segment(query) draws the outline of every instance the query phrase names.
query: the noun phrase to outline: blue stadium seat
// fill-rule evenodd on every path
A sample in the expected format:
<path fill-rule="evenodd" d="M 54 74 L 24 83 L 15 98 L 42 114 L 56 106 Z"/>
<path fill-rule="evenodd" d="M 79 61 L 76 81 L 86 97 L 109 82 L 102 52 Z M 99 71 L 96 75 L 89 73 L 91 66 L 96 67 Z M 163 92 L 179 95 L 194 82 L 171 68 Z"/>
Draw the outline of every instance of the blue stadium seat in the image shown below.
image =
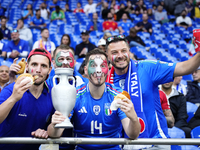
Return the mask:
<path fill-rule="evenodd" d="M 174 126 L 173 128 L 168 128 L 168 133 L 171 138 L 185 138 L 185 132 L 179 128 L 178 128 Z"/>
<path fill-rule="evenodd" d="M 189 75 L 185 75 L 184 74 L 183 79 L 187 81 L 192 81 L 193 79 L 192 75 L 190 74 Z"/>
<path fill-rule="evenodd" d="M 190 102 L 186 102 L 187 113 L 188 115 L 187 122 L 191 121 L 190 120 L 194 115 L 194 114 L 196 111 L 198 107 L 198 106 Z"/>
<path fill-rule="evenodd" d="M 191 137 L 194 138 L 200 138 L 200 126 L 195 127 L 194 129 L 192 129 L 191 133 Z"/>

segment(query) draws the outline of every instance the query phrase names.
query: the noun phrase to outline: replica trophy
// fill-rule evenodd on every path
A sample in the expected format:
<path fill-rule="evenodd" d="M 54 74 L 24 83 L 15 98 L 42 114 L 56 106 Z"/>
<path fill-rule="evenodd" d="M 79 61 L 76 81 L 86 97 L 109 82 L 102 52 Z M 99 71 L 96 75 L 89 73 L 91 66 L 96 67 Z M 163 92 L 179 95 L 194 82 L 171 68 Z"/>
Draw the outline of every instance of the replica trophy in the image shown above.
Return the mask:
<path fill-rule="evenodd" d="M 63 114 L 66 118 L 64 122 L 55 125 L 56 128 L 73 128 L 73 126 L 70 121 L 68 117 L 73 108 L 74 108 L 76 100 L 76 92 L 75 83 L 75 79 L 73 76 L 73 72 L 74 70 L 70 68 L 56 68 L 55 71 L 55 75 L 53 78 L 53 86 L 51 96 L 52 94 L 52 99 L 53 105 L 55 109 Z M 72 86 L 69 82 L 69 80 L 73 80 L 73 84 Z M 56 82 L 57 77 L 59 79 L 59 83 L 57 85 Z"/>

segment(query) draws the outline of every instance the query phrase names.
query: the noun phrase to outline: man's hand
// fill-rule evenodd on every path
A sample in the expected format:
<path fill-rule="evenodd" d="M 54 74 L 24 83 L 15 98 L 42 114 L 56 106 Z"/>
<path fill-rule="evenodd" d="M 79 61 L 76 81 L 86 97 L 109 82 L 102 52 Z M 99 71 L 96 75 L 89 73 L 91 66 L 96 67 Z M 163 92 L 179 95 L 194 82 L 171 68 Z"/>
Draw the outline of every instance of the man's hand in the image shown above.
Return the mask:
<path fill-rule="evenodd" d="M 63 115 L 61 112 L 57 111 L 54 111 L 56 112 L 52 115 L 52 120 L 51 121 L 54 126 L 57 124 L 61 123 L 67 118 L 64 116 Z"/>
<path fill-rule="evenodd" d="M 16 63 L 18 59 L 19 58 L 15 58 L 12 65 L 10 66 L 9 70 L 10 72 L 14 72 L 16 75 L 16 71 L 17 72 L 20 70 L 21 66 L 17 64 Z"/>
<path fill-rule="evenodd" d="M 19 101 L 22 97 L 25 92 L 33 85 L 27 83 L 31 82 L 28 80 L 24 82 L 21 83 L 22 80 L 26 78 L 27 77 L 22 77 L 18 79 L 14 86 L 12 95 L 11 96 L 15 98 L 13 99 L 17 100 L 15 102 Z"/>
<path fill-rule="evenodd" d="M 41 129 L 37 129 L 37 130 L 32 132 L 31 135 L 37 138 L 41 138 L 46 139 L 48 138 L 48 134 L 46 130 Z"/>
<path fill-rule="evenodd" d="M 14 59 L 19 56 L 20 53 L 16 50 L 15 50 L 13 51 L 12 51 L 9 57 Z"/>

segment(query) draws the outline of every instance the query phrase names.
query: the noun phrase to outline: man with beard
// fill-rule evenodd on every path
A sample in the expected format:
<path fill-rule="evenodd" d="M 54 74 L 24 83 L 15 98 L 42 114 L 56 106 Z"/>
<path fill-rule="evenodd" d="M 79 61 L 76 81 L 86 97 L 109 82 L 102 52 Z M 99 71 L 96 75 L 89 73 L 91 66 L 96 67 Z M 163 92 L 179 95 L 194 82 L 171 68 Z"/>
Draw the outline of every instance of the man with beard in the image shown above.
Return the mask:
<path fill-rule="evenodd" d="M 121 122 L 124 129 L 131 139 L 135 139 L 139 136 L 140 127 L 138 119 L 135 110 L 131 101 L 127 99 L 123 100 L 117 103 L 120 104 L 120 108 L 115 111 L 110 111 L 110 106 L 114 98 L 117 94 L 122 92 L 121 88 L 118 88 L 110 84 L 105 82 L 108 72 L 108 62 L 106 53 L 101 50 L 97 48 L 87 53 L 85 61 L 86 63 L 84 70 L 87 75 L 89 79 L 89 83 L 84 84 L 77 88 L 77 97 L 75 106 L 73 110 L 74 126 L 74 134 L 78 137 L 86 137 L 90 138 L 95 137 L 99 137 L 116 138 L 120 137 L 121 126 Z M 54 137 L 60 137 L 64 129 L 62 128 L 55 128 L 55 124 L 62 122 L 65 118 L 60 112 L 56 111 L 52 117 L 52 123 L 48 127 L 48 132 L 49 136 Z M 76 149 L 122 149 L 117 145 L 83 145 L 79 144 L 81 145 L 77 145 Z"/>
<path fill-rule="evenodd" d="M 182 27 L 184 27 L 186 30 L 187 28 L 192 26 L 192 22 L 191 18 L 187 16 L 187 14 L 186 10 L 183 10 L 180 16 L 178 17 L 177 17 L 176 21 L 176 25 Z"/>
<path fill-rule="evenodd" d="M 6 58 L 6 57 L 9 58 L 10 62 L 11 61 L 12 63 L 15 58 L 27 57 L 29 49 L 29 47 L 28 42 L 19 38 L 20 34 L 19 36 L 19 31 L 16 29 L 15 29 L 11 31 L 11 37 L 12 41 L 10 41 L 3 47 L 2 52 L 2 56 Z"/>
<path fill-rule="evenodd" d="M 33 76 L 37 75 L 39 77 L 35 80 L 34 84 L 30 84 L 30 80 L 23 81 L 26 77 L 19 78 L 16 82 L 9 85 L 5 87 L 2 91 L 0 95 L 0 137 L 29 137 L 33 136 L 41 138 L 46 138 L 49 136 L 45 130 L 48 124 L 49 118 L 53 113 L 54 111 L 51 98 L 51 94 L 47 85 L 45 82 L 51 70 L 51 54 L 47 51 L 43 49 L 33 49 L 30 53 L 27 59 L 26 71 Z M 1 144 L 0 147 L 1 150 L 34 150 L 39 148 L 40 144 Z"/>
<path fill-rule="evenodd" d="M 149 138 L 168 138 L 168 129 L 166 120 L 161 107 L 159 96 L 158 85 L 173 81 L 173 77 L 180 76 L 192 73 L 200 64 L 200 57 L 199 48 L 200 44 L 195 40 L 195 43 L 199 46 L 196 48 L 197 54 L 193 57 L 187 61 L 176 63 L 168 63 L 157 61 L 144 60 L 142 61 L 136 61 L 130 60 L 130 55 L 129 57 L 130 50 L 129 46 L 124 36 L 120 35 L 107 38 L 106 48 L 108 54 L 108 58 L 111 63 L 113 67 L 112 67 L 107 80 L 110 83 L 112 83 L 116 86 L 124 87 L 124 90 L 128 92 L 131 96 L 137 115 L 139 116 L 138 110 L 144 111 L 147 121 L 145 125 L 146 129 L 148 128 Z M 170 146 L 166 145 L 154 145 L 151 149 L 170 149 Z M 142 132 L 139 137 L 144 133 Z M 146 135 L 142 137 L 147 137 Z"/>

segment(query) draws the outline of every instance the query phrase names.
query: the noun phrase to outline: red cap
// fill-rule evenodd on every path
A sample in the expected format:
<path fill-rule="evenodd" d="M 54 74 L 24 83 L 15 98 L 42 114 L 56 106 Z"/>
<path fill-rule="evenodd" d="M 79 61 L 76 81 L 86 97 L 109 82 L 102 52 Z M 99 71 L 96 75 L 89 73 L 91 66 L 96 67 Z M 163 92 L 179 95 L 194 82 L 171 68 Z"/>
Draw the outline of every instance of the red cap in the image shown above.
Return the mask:
<path fill-rule="evenodd" d="M 27 60 L 33 55 L 42 55 L 46 56 L 49 60 L 51 63 L 52 58 L 51 60 L 51 56 L 50 52 L 49 52 L 46 50 L 42 48 L 35 48 L 37 49 L 33 49 L 29 54 Z"/>

